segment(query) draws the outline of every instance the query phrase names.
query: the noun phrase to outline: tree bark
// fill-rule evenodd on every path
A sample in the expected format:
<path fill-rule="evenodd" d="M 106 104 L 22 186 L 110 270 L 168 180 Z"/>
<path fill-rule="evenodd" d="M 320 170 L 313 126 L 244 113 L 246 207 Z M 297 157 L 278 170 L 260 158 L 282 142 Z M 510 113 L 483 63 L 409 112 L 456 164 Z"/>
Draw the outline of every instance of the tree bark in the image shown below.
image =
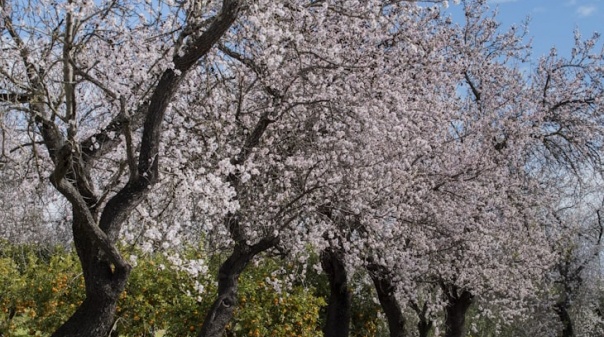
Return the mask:
<path fill-rule="evenodd" d="M 570 303 L 566 300 L 558 302 L 555 306 L 555 310 L 562 324 L 562 332 L 561 337 L 574 337 L 574 330 L 571 318 L 568 311 L 570 307 Z"/>
<path fill-rule="evenodd" d="M 390 337 L 405 337 L 405 318 L 403 315 L 402 310 L 395 296 L 395 292 L 396 288 L 392 282 L 392 278 L 391 274 L 386 267 L 373 263 L 369 263 L 367 268 L 374 284 L 380 303 L 388 322 L 389 332 Z"/>
<path fill-rule="evenodd" d="M 325 337 L 348 337 L 350 329 L 351 309 L 351 294 L 347 285 L 347 274 L 343 259 L 342 252 L 332 248 L 327 248 L 321 254 L 321 260 L 322 266 L 328 277 L 330 288 L 330 295 L 327 308 L 326 322 L 323 331 Z"/>
<path fill-rule="evenodd" d="M 242 245 L 236 245 L 232 253 L 220 267 L 218 277 L 218 296 L 207 313 L 199 336 L 202 337 L 217 337 L 222 336 L 226 326 L 232 318 L 234 310 L 237 304 L 238 278 L 241 273 L 252 259 L 253 255 L 248 246 Z"/>
<path fill-rule="evenodd" d="M 423 306 L 420 308 L 416 301 L 410 301 L 410 305 L 412 309 L 416 312 L 419 320 L 417 324 L 418 332 L 420 337 L 428 337 L 430 332 L 433 327 L 433 322 L 428 316 L 427 309 L 428 311 L 428 302 L 424 302 Z"/>
<path fill-rule="evenodd" d="M 95 298 L 88 295 L 76 311 L 52 336 L 63 336 L 67 337 L 74 336 L 109 336 L 114 322 L 114 315 L 117 303 L 116 299 L 107 297 L 99 297 Z"/>
<path fill-rule="evenodd" d="M 57 98 L 49 97 L 44 81 L 48 78 L 31 58 L 30 51 L 15 27 L 10 16 L 4 16 L 2 21 L 14 43 L 18 46 L 30 87 L 26 95 L 5 94 L 0 99 L 29 104 L 33 118 L 55 167 L 49 180 L 72 205 L 74 242 L 82 267 L 86 289 L 86 298 L 73 315 L 54 333 L 52 337 L 105 337 L 109 335 L 114 322 L 115 311 L 120 293 L 124 290 L 130 271 L 130 266 L 122 257 L 116 245 L 122 224 L 150 190 L 158 176 L 159 150 L 163 122 L 168 105 L 172 100 L 184 76 L 213 46 L 231 26 L 237 18 L 241 5 L 240 0 L 223 0 L 221 11 L 201 34 L 196 33 L 200 29 L 195 22 L 185 22 L 186 27 L 181 33 L 182 40 L 189 35 L 191 30 L 195 32 L 172 58 L 175 69 L 166 69 L 154 89 L 149 104 L 143 103 L 134 118 L 130 118 L 125 103 L 121 104 L 121 111 L 106 128 L 87 140 L 78 140 L 78 113 L 75 85 L 79 82 L 73 62 L 78 25 L 70 13 L 65 14 L 64 33 L 60 39 L 63 46 L 63 82 L 65 117 L 69 125 L 66 135 L 55 122 L 54 113 L 48 113 L 46 102 L 53 102 Z M 129 182 L 100 209 L 103 199 L 95 194 L 94 181 L 90 175 L 93 162 L 117 146 L 119 137 L 107 136 L 116 132 L 125 134 L 129 172 Z M 143 132 L 137 161 L 131 142 L 130 127 L 133 120 L 135 125 L 143 121 Z M 97 144 L 102 151 L 93 151 L 91 144 Z M 107 93 L 114 99 L 119 99 L 114 93 Z M 6 4 L 1 0 L 0 6 L 3 10 Z M 119 97 L 121 102 L 125 102 L 125 97 Z M 233 267 L 237 276 L 237 268 Z"/>
<path fill-rule="evenodd" d="M 447 305 L 445 309 L 446 314 L 445 321 L 445 337 L 460 337 L 464 336 L 465 320 L 466 313 L 473 301 L 473 295 L 468 290 L 460 289 L 456 286 L 452 285 L 442 286 L 447 300 Z"/>
<path fill-rule="evenodd" d="M 74 209 L 74 216 L 73 229 L 76 248 L 83 270 L 86 298 L 76 311 L 52 336 L 57 337 L 96 336 L 109 336 L 115 320 L 115 311 L 119 297 L 125 287 L 130 271 L 129 266 L 121 266 L 112 264 L 102 258 L 102 254 L 82 228 L 82 215 Z"/>
<path fill-rule="evenodd" d="M 421 317 L 420 320 L 417 325 L 419 334 L 419 337 L 428 337 L 430 332 L 431 331 L 433 326 L 433 322 L 430 320 L 425 320 Z"/>
<path fill-rule="evenodd" d="M 256 255 L 273 247 L 277 244 L 278 238 L 265 238 L 255 245 L 250 246 L 244 243 L 236 244 L 230 256 L 222 264 L 219 270 L 218 279 L 218 295 L 206 315 L 200 332 L 198 337 L 222 337 L 226 327 L 233 317 L 233 313 L 238 303 L 237 295 L 238 293 L 238 280 L 240 275 L 250 262 Z"/>
<path fill-rule="evenodd" d="M 118 299 L 125 287 L 131 267 L 124 261 L 116 247 L 122 224 L 150 190 L 148 189 L 158 180 L 159 150 L 162 131 L 162 124 L 168 105 L 173 98 L 184 76 L 197 61 L 207 53 L 237 18 L 240 7 L 239 0 L 223 0 L 223 7 L 208 29 L 184 46 L 184 55 L 173 57 L 174 65 L 180 74 L 172 69 L 165 70 L 155 88 L 148 106 L 143 103 L 143 131 L 138 160 L 129 148 L 127 155 L 130 171 L 128 183 L 107 202 L 99 217 L 98 199 L 94 194 L 89 174 L 92 163 L 102 152 L 82 153 L 82 144 L 75 145 L 75 130 L 70 131 L 66 140 L 50 120 L 37 117 L 37 121 L 47 147 L 56 166 L 51 178 L 51 183 L 72 203 L 74 216 L 73 225 L 74 242 L 82 266 L 86 288 L 86 298 L 74 314 L 51 336 L 56 337 L 107 337 L 111 331 Z M 223 281 L 222 294 L 227 297 L 217 305 L 215 311 L 228 305 L 229 289 L 236 288 L 236 280 L 240 272 L 254 255 L 243 252 L 234 258 L 232 265 L 224 268 L 225 280 L 230 278 L 235 281 Z M 123 110 L 109 126 L 113 129 L 131 122 Z M 75 118 L 75 97 L 72 97 L 73 110 L 71 118 Z M 125 131 L 127 148 L 133 144 L 128 144 L 129 131 Z M 35 109 L 43 117 L 44 106 Z M 227 308 L 232 315 L 232 306 Z M 24 57 L 24 62 L 31 67 L 28 62 Z M 100 134 L 107 134 L 107 129 Z"/>

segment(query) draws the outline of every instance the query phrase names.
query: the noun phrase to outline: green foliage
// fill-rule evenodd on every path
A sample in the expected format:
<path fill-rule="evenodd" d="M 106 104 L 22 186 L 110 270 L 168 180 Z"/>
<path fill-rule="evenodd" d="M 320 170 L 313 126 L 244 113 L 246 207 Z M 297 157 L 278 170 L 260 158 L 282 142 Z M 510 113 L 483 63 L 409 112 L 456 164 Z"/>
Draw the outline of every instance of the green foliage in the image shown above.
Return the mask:
<path fill-rule="evenodd" d="M 195 280 L 186 272 L 175 270 L 166 257 L 160 253 L 152 256 L 139 259 L 138 264 L 133 270 L 126 289 L 121 298 L 117 311 L 118 317 L 117 328 L 122 336 L 151 336 L 160 333 L 170 336 L 193 336 L 202 319 L 200 314 L 210 307 L 210 295 L 214 292 L 212 283 L 207 276 Z M 195 281 L 204 283 L 206 290 L 205 296 L 199 296 L 194 287 Z"/>
<path fill-rule="evenodd" d="M 277 260 L 264 259 L 257 267 L 249 268 L 241 275 L 239 291 L 239 307 L 235 314 L 235 318 L 228 328 L 229 336 L 293 336 L 308 337 L 321 336 L 319 313 L 320 308 L 326 304 L 323 298 L 314 295 L 315 291 L 314 286 L 291 285 L 284 284 L 283 280 L 279 279 L 278 274 L 283 271 Z"/>
<path fill-rule="evenodd" d="M 83 299 L 83 282 L 79 265 L 75 254 L 68 253 L 60 248 L 56 248 L 50 253 L 31 246 L 24 246 L 12 247 L 2 243 L 1 248 L 0 268 L 3 276 L 0 280 L 0 287 L 4 294 L 0 303 L 2 309 L 0 315 L 0 336 L 42 335 L 42 331 L 51 331 L 68 318 Z M 18 328 L 26 325 L 27 331 Z"/>
<path fill-rule="evenodd" d="M 216 295 L 216 285 L 215 277 L 221 260 L 219 256 L 206 259 L 202 250 L 193 248 L 181 253 L 184 261 L 197 260 L 209 260 L 208 271 L 194 275 L 183 268 L 177 268 L 165 254 L 141 256 L 132 272 L 126 290 L 121 296 L 117 311 L 116 328 L 120 336 L 196 336 L 207 311 Z M 30 246 L 11 246 L 0 242 L 0 336 L 47 336 L 71 315 L 84 298 L 84 283 L 76 252 L 59 248 L 44 250 Z M 256 336 L 291 336 L 310 337 L 321 336 L 321 308 L 325 306 L 326 283 L 319 274 L 308 273 L 304 282 L 286 281 L 284 277 L 296 272 L 293 267 L 278 259 L 263 258 L 257 265 L 248 267 L 240 277 L 239 294 L 239 305 L 234 318 L 227 328 L 227 335 L 231 337 Z M 353 313 L 354 330 L 358 332 L 356 336 L 373 336 L 377 325 L 377 310 L 370 300 L 359 297 Z"/>

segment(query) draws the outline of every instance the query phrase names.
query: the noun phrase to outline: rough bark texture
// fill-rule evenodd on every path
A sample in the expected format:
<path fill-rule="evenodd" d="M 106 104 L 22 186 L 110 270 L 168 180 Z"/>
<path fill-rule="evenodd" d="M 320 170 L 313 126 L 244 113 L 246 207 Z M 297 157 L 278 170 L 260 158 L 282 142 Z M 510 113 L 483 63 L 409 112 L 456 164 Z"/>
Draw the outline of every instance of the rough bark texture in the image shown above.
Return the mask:
<path fill-rule="evenodd" d="M 85 235 L 81 227 L 82 217 L 79 212 L 74 211 L 74 240 L 78 255 L 81 261 L 86 288 L 86 298 L 76 311 L 52 336 L 56 337 L 95 336 L 109 336 L 115 320 L 114 315 L 120 293 L 124 290 L 130 271 L 130 267 L 116 266 L 108 263 L 97 248 L 93 245 L 89 236 Z"/>
<path fill-rule="evenodd" d="M 460 337 L 464 336 L 465 320 L 466 313 L 473 301 L 473 296 L 469 291 L 461 289 L 452 285 L 442 286 L 447 300 L 447 305 L 445 309 L 446 316 L 445 319 L 445 337 Z"/>
<path fill-rule="evenodd" d="M 350 328 L 351 310 L 351 294 L 348 288 L 347 281 L 347 274 L 344 263 L 342 253 L 332 248 L 328 248 L 321 253 L 321 261 L 323 269 L 328 277 L 330 288 L 330 294 L 327 308 L 326 323 L 323 330 L 325 337 L 348 337 Z"/>
<path fill-rule="evenodd" d="M 199 337 L 222 337 L 227 325 L 231 320 L 238 301 L 237 302 L 238 280 L 240 275 L 252 259 L 259 253 L 267 250 L 276 245 L 278 239 L 274 238 L 268 238 L 252 246 L 247 245 L 243 243 L 235 246 L 231 254 L 220 267 L 218 277 L 218 295 L 205 317 Z"/>
<path fill-rule="evenodd" d="M 395 292 L 396 288 L 392 282 L 392 276 L 385 267 L 374 263 L 369 263 L 367 269 L 374 284 L 382 309 L 387 318 L 390 337 L 405 337 L 405 319 L 403 315 L 402 310 L 395 296 Z"/>
<path fill-rule="evenodd" d="M 114 320 L 114 314 L 116 307 L 116 300 L 111 298 L 99 298 L 87 297 L 74 314 L 51 336 L 109 336 Z"/>
<path fill-rule="evenodd" d="M 82 144 L 75 144 L 75 130 L 65 140 L 51 121 L 36 117 L 47 148 L 56 165 L 50 181 L 72 204 L 74 217 L 73 226 L 74 242 L 82 266 L 86 288 L 86 299 L 71 317 L 54 333 L 52 337 L 104 337 L 110 334 L 114 321 L 115 310 L 120 293 L 124 290 L 131 268 L 123 259 L 115 246 L 123 222 L 149 191 L 149 187 L 156 182 L 158 175 L 159 149 L 162 131 L 162 123 L 167 107 L 177 90 L 184 75 L 200 58 L 206 54 L 237 18 L 239 7 L 239 0 L 224 0 L 222 10 L 205 32 L 186 45 L 183 56 L 178 56 L 173 60 L 181 75 L 170 69 L 165 70 L 154 90 L 149 104 L 141 106 L 140 112 L 144 117 L 134 117 L 135 124 L 143 120 L 143 131 L 138 160 L 129 150 L 128 157 L 130 174 L 128 183 L 107 202 L 101 213 L 98 209 L 99 198 L 94 194 L 89 174 L 92 163 L 102 152 L 82 152 Z M 225 310 L 231 316 L 235 301 L 229 302 L 235 297 L 238 275 L 255 253 L 236 249 L 233 255 L 221 269 L 221 297 L 214 309 L 218 318 L 223 317 L 220 313 Z M 107 127 L 112 130 L 132 121 L 122 112 Z M 72 115 L 76 114 L 74 97 L 67 104 L 73 106 Z M 100 137 L 97 141 L 108 140 L 104 147 L 112 147 L 108 138 Z M 34 108 L 42 117 L 44 106 Z M 99 134 L 109 134 L 107 128 Z M 71 48 L 66 41 L 66 51 Z"/>
<path fill-rule="evenodd" d="M 252 258 L 252 253 L 249 249 L 249 247 L 237 245 L 231 254 L 221 266 L 219 270 L 218 281 L 218 296 L 207 313 L 199 337 L 222 336 L 225 328 L 233 316 L 233 312 L 237 304 L 238 279 L 240 274 L 244 269 Z"/>

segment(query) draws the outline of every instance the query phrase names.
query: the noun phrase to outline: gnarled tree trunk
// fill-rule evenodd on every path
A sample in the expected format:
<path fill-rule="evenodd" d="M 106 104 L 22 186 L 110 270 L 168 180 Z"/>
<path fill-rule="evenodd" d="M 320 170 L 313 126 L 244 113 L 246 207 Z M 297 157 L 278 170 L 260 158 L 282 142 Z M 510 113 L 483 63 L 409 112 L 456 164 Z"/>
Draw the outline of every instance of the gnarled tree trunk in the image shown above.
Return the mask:
<path fill-rule="evenodd" d="M 326 321 L 323 331 L 325 337 L 348 337 L 350 328 L 351 310 L 351 294 L 348 288 L 347 279 L 347 274 L 343 258 L 343 253 L 339 250 L 330 247 L 324 250 L 321 254 L 321 262 L 323 269 L 328 277 L 330 288 L 330 295 L 328 301 Z"/>
<path fill-rule="evenodd" d="M 277 244 L 278 238 L 267 238 L 252 246 L 242 243 L 236 244 L 230 256 L 222 264 L 219 270 L 218 279 L 218 295 L 206 315 L 200 332 L 198 337 L 222 337 L 226 327 L 233 317 L 233 313 L 237 305 L 238 280 L 240 275 L 249 263 L 256 255 L 273 247 Z"/>
<path fill-rule="evenodd" d="M 85 285 L 85 299 L 70 318 L 54 332 L 53 337 L 92 336 L 108 336 L 112 329 L 115 319 L 115 312 L 118 300 L 126 285 L 130 270 L 129 265 L 118 265 L 110 263 L 103 257 L 103 253 L 94 245 L 89 236 L 85 234 L 83 221 L 86 221 L 78 210 L 74 209 L 73 231 L 76 248 L 82 266 Z"/>
<path fill-rule="evenodd" d="M 239 0 L 224 0 L 221 11 L 204 31 L 188 41 L 184 47 L 184 51 L 173 56 L 174 68 L 166 69 L 152 92 L 150 102 L 142 104 L 137 116 L 130 118 L 124 108 L 100 133 L 89 139 L 93 142 L 100 142 L 99 146 L 89 146 L 88 139 L 80 143 L 76 140 L 77 129 L 69 127 L 66 140 L 52 120 L 45 118 L 44 105 L 36 103 L 34 110 L 38 113 L 35 118 L 43 136 L 45 144 L 56 166 L 49 180 L 69 201 L 73 208 L 73 226 L 74 241 L 82 267 L 86 286 L 86 299 L 69 319 L 54 333 L 52 337 L 108 337 L 114 322 L 114 317 L 118 299 L 125 287 L 131 268 L 123 259 L 116 247 L 122 224 L 132 211 L 149 192 L 152 185 L 157 181 L 159 170 L 159 148 L 162 131 L 162 125 L 166 111 L 184 77 L 200 58 L 204 56 L 230 27 L 238 16 L 240 5 Z M 109 200 L 101 212 L 98 208 L 101 199 L 95 195 L 90 173 L 93 162 L 116 145 L 114 140 L 120 137 L 109 137 L 109 133 L 121 133 L 125 134 L 129 176 L 128 183 Z M 66 20 L 65 47 L 66 105 L 70 112 L 68 116 L 76 118 L 76 99 L 73 88 L 75 79 L 71 63 L 72 40 L 67 34 L 75 34 L 69 13 Z M 131 123 L 133 119 L 142 121 L 143 131 L 138 156 L 134 155 L 136 146 L 132 144 Z M 31 76 L 31 81 L 41 88 L 40 76 Z M 35 67 L 25 60 L 32 73 L 36 73 Z M 186 31 L 191 23 L 185 21 Z M 233 267 L 237 276 L 237 268 Z"/>
<path fill-rule="evenodd" d="M 103 273 L 105 275 L 98 275 L 99 271 L 108 267 L 103 261 L 98 261 L 95 267 L 90 269 L 95 269 L 89 276 L 97 275 L 100 277 L 93 282 L 97 284 L 90 286 L 91 281 L 87 281 L 86 297 L 74 314 L 52 335 L 65 337 L 78 336 L 109 336 L 115 321 L 115 312 L 119 296 L 125 287 L 129 272 L 128 270 L 114 273 L 110 271 Z"/>

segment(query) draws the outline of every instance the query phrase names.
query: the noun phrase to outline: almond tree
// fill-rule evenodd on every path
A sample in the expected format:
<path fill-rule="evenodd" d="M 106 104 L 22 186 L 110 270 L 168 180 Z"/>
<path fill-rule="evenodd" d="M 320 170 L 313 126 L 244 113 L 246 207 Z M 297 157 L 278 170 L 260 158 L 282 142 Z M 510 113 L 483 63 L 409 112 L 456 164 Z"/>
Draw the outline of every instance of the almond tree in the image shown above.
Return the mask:
<path fill-rule="evenodd" d="M 514 30 L 497 36 L 498 25 L 493 17 L 483 17 L 484 3 L 465 1 L 467 22 L 450 48 L 459 47 L 457 57 L 462 60 L 451 68 L 469 94 L 460 97 L 459 115 L 451 115 L 451 135 L 448 146 L 442 146 L 446 139 L 431 143 L 434 154 L 423 170 L 425 175 L 432 178 L 432 188 L 426 188 L 420 201 L 409 206 L 415 208 L 416 218 L 392 217 L 414 225 L 413 229 L 404 231 L 409 226 L 401 224 L 396 235 L 402 254 L 397 264 L 393 252 L 397 250 L 395 243 L 377 251 L 377 257 L 370 260 L 368 266 L 379 293 L 386 288 L 384 299 L 398 290 L 401 297 L 411 297 L 411 307 L 419 313 L 426 313 L 415 301 L 418 286 L 404 284 L 404 276 L 395 275 L 394 270 L 413 275 L 405 266 L 425 266 L 428 257 L 432 268 L 423 269 L 423 282 L 437 282 L 444 300 L 446 336 L 462 336 L 466 312 L 476 296 L 491 299 L 517 299 L 516 316 L 522 313 L 523 298 L 537 290 L 541 271 L 547 271 L 549 253 L 544 234 L 544 225 L 553 223 L 553 216 L 542 217 L 554 199 L 536 185 L 542 179 L 534 179 L 537 172 L 530 167 L 542 156 L 572 169 L 578 162 L 597 163 L 602 129 L 596 112 L 597 101 L 601 100 L 599 54 L 591 54 L 594 40 L 579 44 L 574 53 L 583 56 L 579 71 L 563 74 L 566 66 L 548 69 L 557 74 L 546 77 L 552 81 L 530 82 L 514 67 L 514 62 L 521 62 L 527 50 Z M 401 326 L 400 311 L 394 305 L 390 327 Z M 553 83 L 571 89 L 558 94 L 551 94 Z M 551 118 L 564 123 L 556 123 L 559 134 L 551 133 Z M 590 130 L 579 135 L 577 129 Z M 386 310 L 386 304 L 395 302 L 382 300 Z"/>
<path fill-rule="evenodd" d="M 163 119 L 187 74 L 233 24 L 241 8 L 241 2 L 226 0 L 220 3 L 153 3 L 130 1 L 97 2 L 77 1 L 53 2 L 39 1 L 33 2 L 1 1 L 3 58 L 0 65 L 0 96 L 4 110 L 22 114 L 22 119 L 31 133 L 31 145 L 50 182 L 71 204 L 73 240 L 82 265 L 86 288 L 86 298 L 70 318 L 52 336 L 107 336 L 111 330 L 117 301 L 125 286 L 131 268 L 116 247 L 123 222 L 157 181 L 160 155 L 159 150 Z M 41 144 L 44 150 L 34 148 L 32 144 Z"/>
<path fill-rule="evenodd" d="M 185 181 L 175 187 L 179 198 L 186 196 L 196 200 L 195 217 L 206 235 L 224 240 L 222 248 L 229 248 L 229 254 L 219 273 L 219 294 L 204 322 L 201 335 L 220 335 L 235 309 L 238 276 L 257 253 L 276 248 L 291 255 L 304 254 L 309 246 L 321 252 L 340 231 L 342 214 L 361 214 L 371 211 L 373 204 L 387 198 L 401 184 L 412 185 L 415 181 L 397 180 L 388 171 L 408 167 L 411 163 L 392 159 L 427 151 L 432 126 L 445 121 L 436 116 L 427 122 L 421 113 L 433 107 L 435 111 L 446 111 L 433 104 L 420 110 L 424 100 L 418 99 L 422 94 L 446 96 L 452 92 L 431 92 L 441 73 L 446 72 L 447 62 L 436 52 L 445 48 L 447 41 L 445 24 L 434 10 L 406 2 L 368 2 L 361 7 L 356 1 L 309 3 L 300 0 L 281 3 L 252 4 L 241 18 L 241 23 L 218 49 L 220 53 L 208 55 L 205 68 L 199 74 L 209 86 L 201 90 L 192 90 L 174 102 L 173 109 L 188 131 L 170 130 L 168 142 L 187 142 L 193 146 L 182 148 L 167 146 L 168 154 L 183 165 L 171 165 L 169 173 Z M 188 201 L 181 204 L 175 202 L 169 208 L 175 219 L 182 214 L 194 216 L 181 205 L 191 205 Z M 343 332 L 347 323 L 327 318 L 334 328 L 326 330 Z M 342 268 L 327 268 L 334 271 L 334 281 Z"/>
<path fill-rule="evenodd" d="M 205 131 L 195 133 L 204 136 L 198 140 L 222 152 L 207 153 L 208 159 L 200 161 L 202 169 L 192 173 L 218 177 L 232 196 L 223 202 L 232 206 L 226 213 L 213 213 L 215 201 L 209 195 L 190 193 L 201 197 L 205 221 L 213 225 L 213 229 L 227 235 L 231 251 L 219 274 L 219 296 L 205 320 L 201 335 L 219 335 L 230 318 L 236 302 L 237 276 L 256 254 L 275 247 L 292 255 L 303 254 L 309 245 L 320 251 L 326 248 L 335 221 L 326 217 L 326 210 L 341 204 L 341 199 L 359 200 L 357 196 L 373 193 L 390 182 L 376 182 L 368 178 L 396 148 L 383 141 L 397 138 L 407 117 L 402 111 L 390 109 L 405 101 L 429 79 L 420 79 L 422 60 L 433 47 L 421 45 L 438 23 L 433 12 L 413 4 L 375 1 L 360 5 L 353 1 L 314 3 L 291 1 L 281 5 L 251 5 L 242 20 L 245 24 L 237 32 L 240 43 L 220 45 L 221 57 L 215 60 L 221 64 L 215 71 L 230 81 L 222 92 L 233 94 L 232 99 L 224 101 L 222 97 L 202 99 L 208 118 L 196 126 Z M 404 45 L 407 39 L 413 41 L 407 49 L 408 59 L 387 48 L 395 42 Z M 328 319 L 337 331 L 345 330 L 343 323 Z M 403 84 L 415 76 L 418 81 L 409 87 Z M 398 26 L 406 27 L 408 31 L 393 29 Z M 424 54 L 413 51 L 425 47 Z M 364 180 L 370 181 L 374 186 L 365 185 Z M 431 69 L 435 78 L 438 71 Z"/>
<path fill-rule="evenodd" d="M 602 159 L 602 141 L 604 137 L 602 107 L 604 96 L 604 48 L 598 45 L 601 37 L 597 34 L 583 40 L 579 32 L 575 32 L 575 45 L 568 57 L 560 56 L 555 49 L 541 59 L 531 79 L 531 88 L 535 104 L 535 115 L 539 117 L 537 127 L 532 136 L 535 141 L 529 142 L 527 157 L 533 173 L 556 197 L 556 202 L 551 205 L 556 218 L 548 228 L 550 244 L 557 257 L 553 272 L 560 294 L 553 306 L 562 326 L 562 336 L 575 336 L 572 317 L 572 304 L 578 296 L 583 286 L 583 278 L 589 274 L 590 266 L 599 254 L 601 241 L 601 205 L 593 206 L 594 200 L 598 203 L 601 199 Z"/>

